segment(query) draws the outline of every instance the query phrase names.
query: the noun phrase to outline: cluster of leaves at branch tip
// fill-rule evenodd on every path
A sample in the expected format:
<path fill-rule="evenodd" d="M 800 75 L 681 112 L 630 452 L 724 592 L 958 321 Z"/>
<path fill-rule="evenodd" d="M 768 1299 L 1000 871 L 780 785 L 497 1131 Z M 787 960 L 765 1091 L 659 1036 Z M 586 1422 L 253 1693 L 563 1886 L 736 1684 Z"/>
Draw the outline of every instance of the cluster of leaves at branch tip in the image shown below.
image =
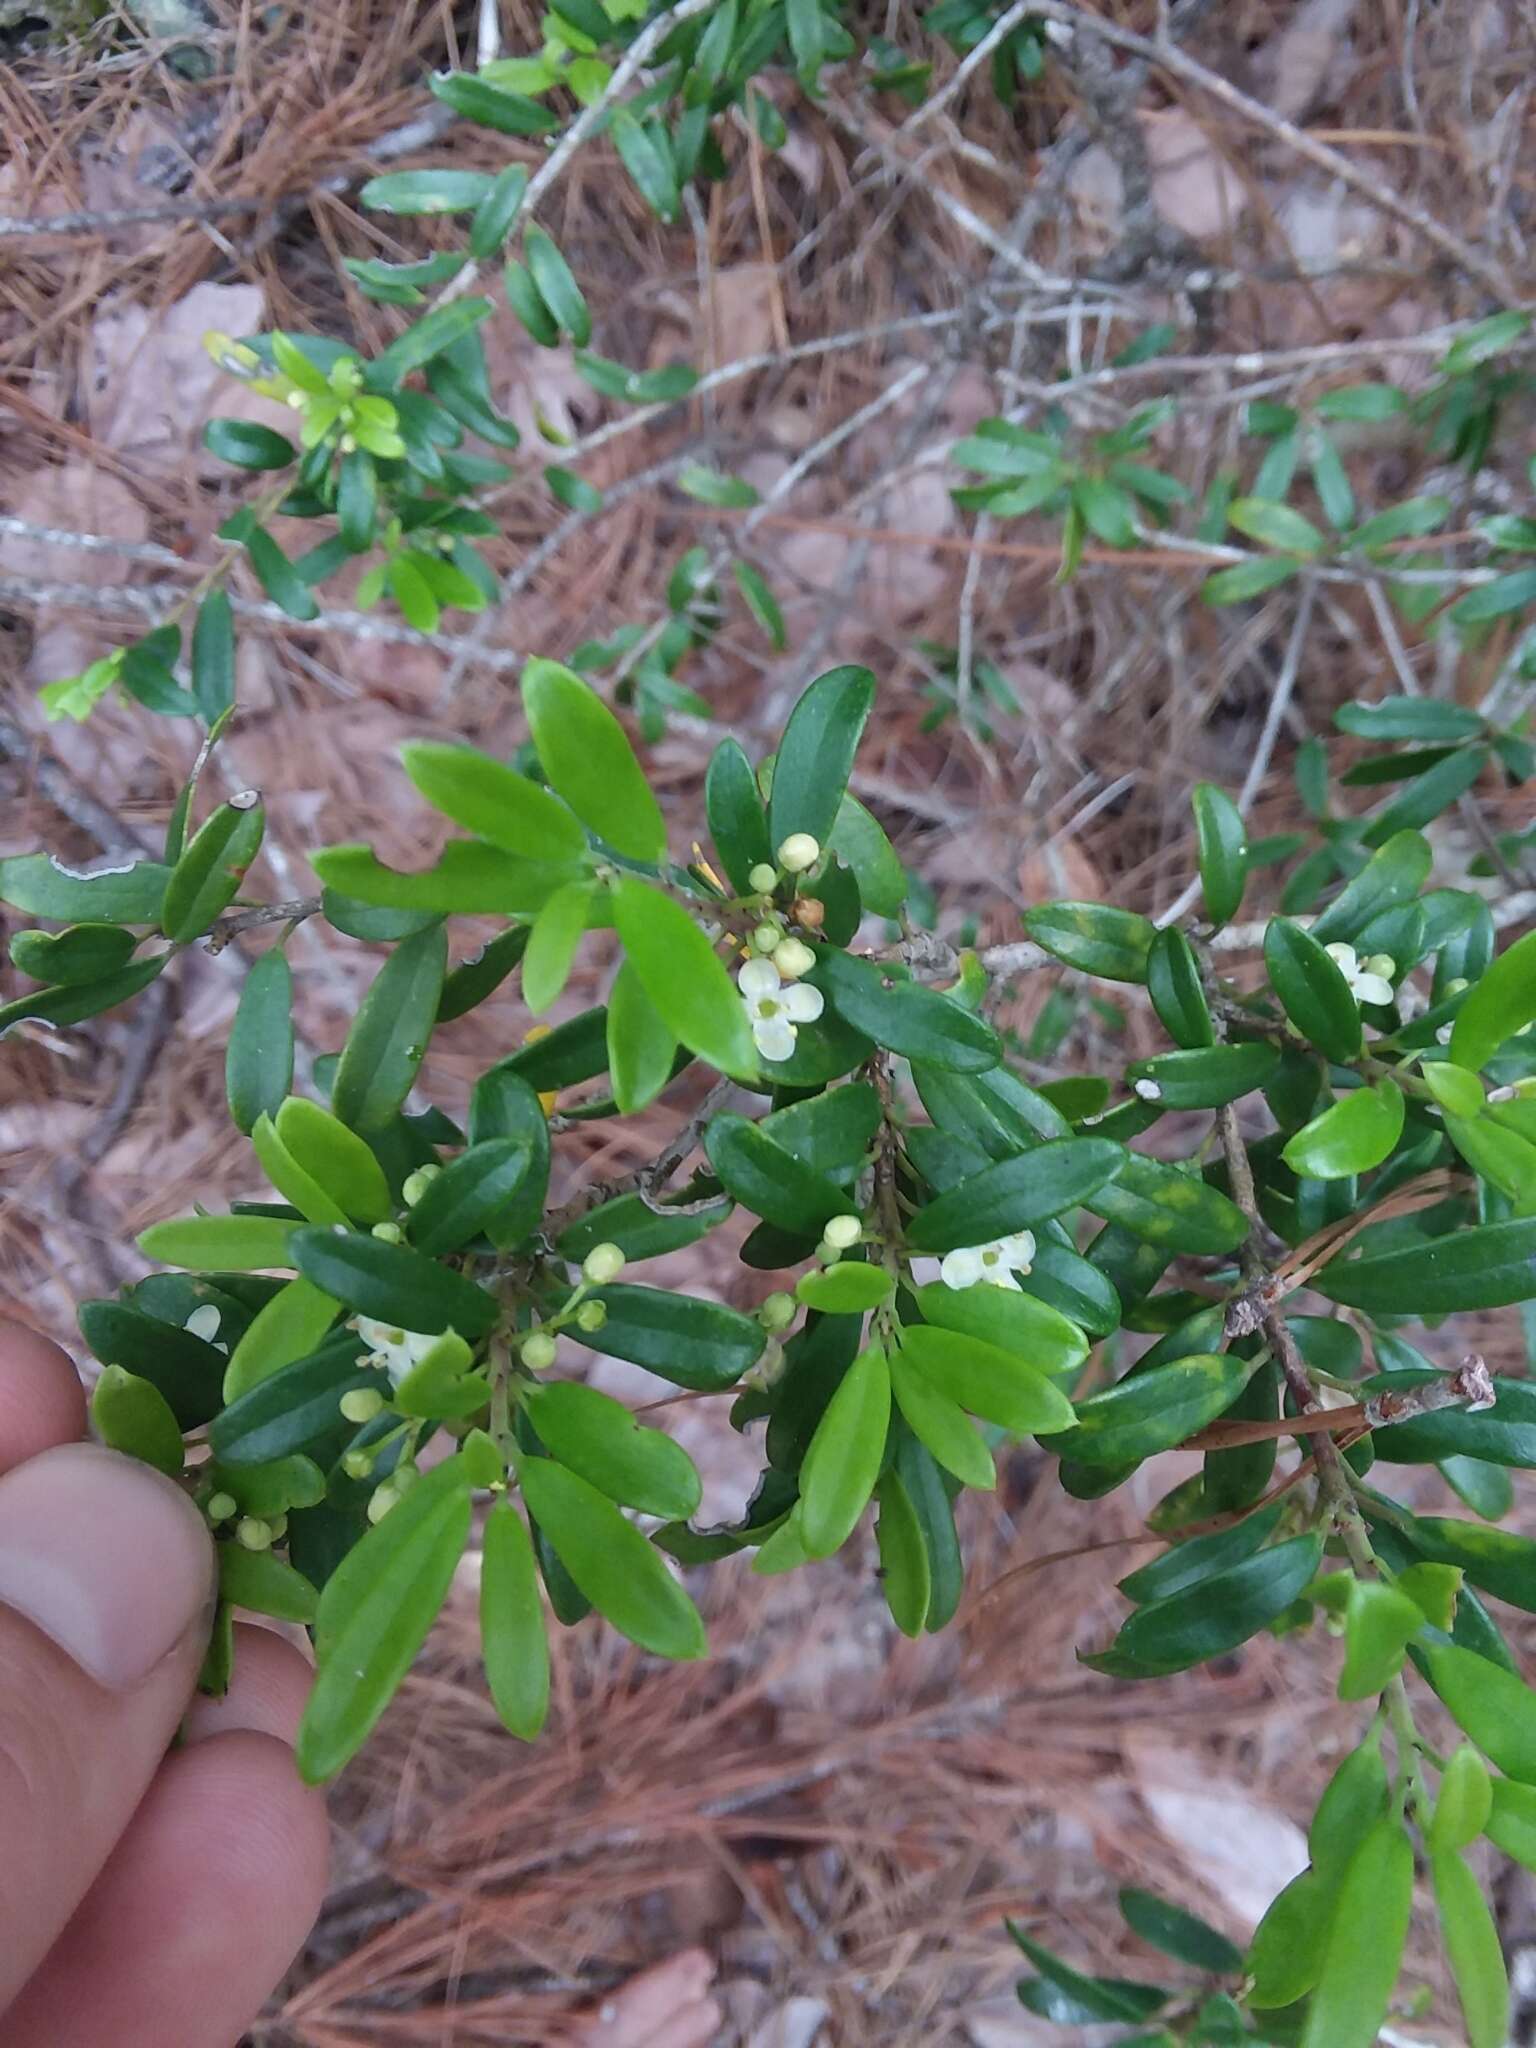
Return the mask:
<path fill-rule="evenodd" d="M 226 1063 L 228 1106 L 270 1197 L 153 1224 L 138 1241 L 158 1271 L 81 1311 L 100 1439 L 169 1473 L 204 1511 L 218 1548 L 222 1600 L 203 1683 L 227 1686 L 237 1608 L 306 1626 L 318 1663 L 298 1756 L 310 1779 L 329 1778 L 361 1747 L 423 1643 L 478 1525 L 485 1674 L 506 1728 L 531 1742 L 549 1710 L 549 1632 L 598 1616 L 656 1658 L 706 1655 L 695 1574 L 735 1556 L 771 1575 L 856 1547 L 902 1633 L 942 1630 L 966 1596 L 962 1494 L 995 1487 L 999 1451 L 1033 1438 L 1074 1500 L 1103 1498 L 1163 1451 L 1193 1445 L 1203 1466 L 1154 1507 L 1117 1634 L 1080 1655 L 1113 1682 L 1147 1683 L 1235 1653 L 1259 1633 L 1337 1637 L 1340 1697 L 1361 1704 L 1358 1734 L 1312 1821 L 1309 1866 L 1275 1902 L 1248 1950 L 1150 1893 L 1121 1895 L 1128 1927 L 1184 1973 L 1176 1986 L 1086 1975 L 1018 1929 L 1026 2007 L 1064 2026 L 1125 2025 L 1138 2041 L 1369 2048 L 1394 1998 L 1418 1861 L 1427 1874 L 1472 2048 L 1502 2048 L 1508 1998 L 1491 1919 L 1466 1854 L 1481 1837 L 1536 1870 L 1536 1706 L 1498 1624 L 1501 1606 L 1536 1611 L 1536 1545 L 1506 1529 L 1514 1471 L 1536 1467 L 1536 1396 L 1525 1378 L 1449 1380 L 1412 1339 L 1423 1322 L 1536 1301 L 1536 932 L 1499 949 L 1499 897 L 1435 882 L 1428 825 L 1479 788 L 1529 784 L 1531 641 L 1536 519 L 1502 513 L 1441 554 L 1449 498 L 1362 507 L 1349 472 L 1350 429 L 1390 420 L 1475 474 L 1529 373 L 1530 315 L 1513 309 L 1461 327 L 1419 392 L 1363 382 L 1246 408 L 1239 460 L 1198 502 L 1174 473 L 1178 401 L 1164 397 L 1086 432 L 1068 401 L 984 422 L 952 450 L 962 511 L 1057 522 L 1064 578 L 1089 554 L 1178 545 L 1214 561 L 1203 596 L 1224 606 L 1314 578 L 1366 579 L 1409 624 L 1452 595 L 1443 630 L 1468 649 L 1507 646 L 1504 682 L 1479 706 L 1405 693 L 1342 707 L 1343 774 L 1314 739 L 1295 760 L 1312 838 L 1251 839 L 1240 803 L 1206 783 L 1192 797 L 1193 911 L 1160 923 L 1109 903 L 1041 903 L 994 960 L 922 930 L 928 897 L 848 784 L 877 689 L 867 669 L 836 667 L 805 690 L 766 760 L 723 739 L 705 778 L 710 848 L 677 849 L 634 743 L 711 706 L 684 677 L 731 616 L 723 574 L 766 645 L 787 647 L 784 612 L 731 525 L 756 490 L 695 462 L 675 485 L 720 518 L 672 567 L 661 617 L 522 670 L 528 743 L 513 761 L 433 740 L 402 749 L 409 785 L 456 829 L 430 867 L 398 871 L 364 843 L 314 848 L 317 898 L 263 907 L 261 798 L 208 803 L 199 776 L 235 714 L 238 561 L 283 615 L 309 623 L 338 571 L 424 634 L 501 596 L 482 543 L 519 434 L 493 403 L 481 330 L 500 310 L 476 285 L 497 262 L 508 313 L 619 408 L 675 405 L 699 383 L 686 363 L 639 371 L 598 353 L 579 276 L 537 214 L 545 180 L 510 155 L 501 168 L 391 171 L 361 195 L 380 213 L 466 222 L 464 241 L 413 262 L 347 260 L 354 287 L 407 320 L 377 356 L 317 334 L 210 336 L 216 361 L 292 411 L 294 436 L 238 418 L 210 424 L 209 448 L 260 481 L 189 610 L 43 693 L 49 715 L 82 719 L 113 690 L 205 732 L 159 856 L 79 871 L 41 852 L 0 860 L 0 898 L 25 918 L 10 957 L 34 988 L 0 1008 L 0 1032 L 36 1019 L 60 1031 L 130 1002 L 192 946 L 250 946 Z M 648 205 L 670 223 L 692 183 L 722 178 L 732 108 L 772 150 L 788 135 L 775 99 L 861 57 L 861 90 L 922 100 L 929 64 L 816 0 L 728 0 L 652 16 L 640 1 L 561 0 L 535 53 L 430 80 L 451 113 L 506 138 L 607 139 Z M 763 1471 L 739 1522 L 701 1526 L 701 1476 L 674 1438 L 582 1381 L 583 1350 L 625 1360 L 690 1395 L 724 1394 Z M 342 1044 L 297 1078 L 289 934 L 304 919 L 386 952 Z M 511 986 L 533 1019 L 554 1013 L 597 932 L 607 999 L 510 1042 L 453 1116 L 432 1100 L 437 1034 Z M 682 1135 L 629 1182 L 552 1203 L 554 1149 L 571 1125 L 633 1117 L 664 1096 Z M 746 1312 L 648 1280 L 648 1264 L 737 1218 Z M 1013 706 L 1000 671 L 929 645 L 930 724 Z M 1149 1005 L 1168 1047 L 1109 1073 L 1067 1067 L 1129 1003 Z M 1057 59 L 1037 21 L 989 42 L 992 88 L 1012 100 Z M 999 974 L 1053 981 L 1026 1045 L 993 1024 Z M 942 0 L 925 26 L 968 53 L 994 35 L 999 8 Z M 578 525 L 604 508 L 573 456 L 544 470 L 553 506 Z M 1509 883 L 1532 855 L 1532 832 L 1489 835 L 1472 875 Z M 1409 1508 L 1393 1473 L 1433 1465 L 1463 1513 Z M 1154 364 L 1178 339 L 1167 326 L 1126 335 L 1115 365 Z M 1430 1694 L 1465 1737 L 1445 1756 L 1417 1732 Z M 268 530 L 275 514 L 321 534 L 297 559 Z M 1256 876 L 1279 910 L 1240 924 Z M 466 951 L 462 917 L 496 920 L 493 937 Z M 557 89 L 583 109 L 562 138 Z"/>

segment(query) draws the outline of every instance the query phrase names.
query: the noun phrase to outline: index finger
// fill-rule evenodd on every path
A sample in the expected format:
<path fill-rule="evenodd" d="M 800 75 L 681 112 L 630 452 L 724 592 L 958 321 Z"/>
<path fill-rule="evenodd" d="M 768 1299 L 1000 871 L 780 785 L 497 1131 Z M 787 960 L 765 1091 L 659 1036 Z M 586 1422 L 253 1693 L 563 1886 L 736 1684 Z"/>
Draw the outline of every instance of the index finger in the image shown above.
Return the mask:
<path fill-rule="evenodd" d="M 0 1475 L 54 1446 L 78 1440 L 85 1432 L 86 1408 L 84 1391 L 72 1361 L 60 1347 L 34 1329 L 0 1317 Z"/>

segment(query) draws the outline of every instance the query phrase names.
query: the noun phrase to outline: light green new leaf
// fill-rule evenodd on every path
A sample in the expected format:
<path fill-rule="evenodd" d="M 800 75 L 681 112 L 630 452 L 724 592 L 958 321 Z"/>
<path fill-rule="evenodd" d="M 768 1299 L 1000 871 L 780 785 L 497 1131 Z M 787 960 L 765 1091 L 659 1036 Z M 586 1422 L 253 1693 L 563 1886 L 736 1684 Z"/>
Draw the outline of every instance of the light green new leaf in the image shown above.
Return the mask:
<path fill-rule="evenodd" d="M 250 1134 L 253 1149 L 273 1188 L 310 1223 L 347 1225 L 351 1219 L 340 1205 L 293 1157 L 278 1135 L 271 1117 L 264 1113 L 256 1119 Z"/>
<path fill-rule="evenodd" d="M 883 1460 L 891 1406 L 891 1377 L 884 1350 L 872 1345 L 858 1356 L 843 1377 L 821 1417 L 801 1466 L 798 1529 L 806 1553 L 813 1558 L 829 1557 L 847 1540 L 871 1497 Z"/>
<path fill-rule="evenodd" d="M 807 1307 L 826 1314 L 861 1314 L 881 1305 L 891 1294 L 895 1282 L 881 1267 L 846 1259 L 826 1270 L 804 1274 L 796 1285 L 796 1298 Z"/>
<path fill-rule="evenodd" d="M 1300 1177 L 1321 1180 L 1343 1179 L 1370 1170 L 1388 1158 L 1402 1134 L 1406 1109 L 1401 1089 L 1387 1077 L 1376 1084 L 1351 1091 L 1296 1132 L 1286 1144 L 1281 1157 Z"/>
<path fill-rule="evenodd" d="M 319 1600 L 316 1639 L 319 1669 L 295 1746 L 300 1770 L 307 1782 L 318 1783 L 339 1771 L 366 1739 L 420 1650 L 448 1591 L 471 1525 L 471 1495 L 461 1459 L 455 1456 L 422 1477 L 361 1540 L 326 1585 Z"/>
<path fill-rule="evenodd" d="M 411 742 L 401 748 L 401 760 L 413 784 L 436 809 L 495 846 L 527 860 L 550 863 L 578 858 L 586 851 L 586 837 L 577 819 L 561 801 L 536 782 L 474 748 L 431 742 Z"/>
<path fill-rule="evenodd" d="M 1235 499 L 1228 509 L 1228 520 L 1238 531 L 1266 546 L 1294 555 L 1313 557 L 1323 552 L 1327 544 L 1325 536 L 1309 519 L 1283 503 L 1259 496 Z"/>
<path fill-rule="evenodd" d="M 320 1344 L 340 1310 L 341 1304 L 300 1275 L 283 1287 L 258 1312 L 237 1343 L 225 1371 L 222 1390 L 226 1402 L 232 1402 L 287 1365 L 307 1357 Z"/>
<path fill-rule="evenodd" d="M 967 1486 L 990 1491 L 996 1485 L 996 1472 L 993 1454 L 958 1402 L 910 1363 L 899 1348 L 889 1358 L 892 1389 L 898 1407 L 909 1428 L 938 1464 Z"/>
<path fill-rule="evenodd" d="M 631 960 L 623 961 L 612 985 L 607 1006 L 606 1025 L 609 1077 L 618 1109 L 628 1114 L 643 1108 L 659 1094 L 671 1078 L 678 1042 L 653 1005 Z"/>
<path fill-rule="evenodd" d="M 1453 1025 L 1449 1051 L 1453 1062 L 1477 1072 L 1500 1046 L 1536 1018 L 1536 931 L 1525 934 L 1496 959 L 1466 995 Z"/>
<path fill-rule="evenodd" d="M 498 1715 L 508 1730 L 524 1741 L 534 1741 L 544 1726 L 549 1704 L 549 1662 L 542 1601 L 534 1554 L 526 1523 L 511 1502 L 502 1498 L 490 1512 L 484 1530 L 480 1601 L 482 1649 L 489 1690 Z"/>
<path fill-rule="evenodd" d="M 268 1217 L 196 1215 L 152 1225 L 137 1236 L 138 1247 L 147 1257 L 168 1265 L 192 1269 L 223 1270 L 232 1272 L 259 1271 L 294 1266 L 290 1242 L 293 1223 Z"/>
<path fill-rule="evenodd" d="M 276 1134 L 294 1161 L 337 1203 L 348 1219 L 370 1225 L 393 1217 L 394 1207 L 385 1175 L 371 1147 L 340 1119 L 309 1099 L 291 1096 L 279 1106 L 274 1119 Z"/>
<path fill-rule="evenodd" d="M 90 1403 L 92 1424 L 98 1439 L 109 1447 L 144 1462 L 175 1478 L 183 1470 L 184 1452 L 181 1427 L 165 1396 L 153 1383 L 113 1363 L 105 1366 L 93 1389 Z"/>
<path fill-rule="evenodd" d="M 1370 1827 L 1345 1871 L 1333 1911 L 1321 1972 L 1301 2037 L 1301 2048 L 1373 2048 L 1388 2010 L 1400 1966 L 1412 1905 L 1414 1867 L 1412 1845 L 1397 1818 L 1383 1818 Z"/>
<path fill-rule="evenodd" d="M 1425 1616 L 1417 1604 L 1403 1592 L 1378 1581 L 1364 1581 L 1347 1574 L 1348 1581 L 1345 1617 L 1346 1656 L 1339 1682 L 1339 1698 L 1357 1701 L 1380 1694 L 1402 1666 L 1406 1648 L 1424 1626 Z"/>
<path fill-rule="evenodd" d="M 1467 2048 L 1504 2048 L 1509 2038 L 1510 1988 L 1498 1930 L 1486 1900 L 1469 1866 L 1453 1848 L 1438 1848 L 1431 1851 L 1430 1870 L 1442 1932 L 1466 2026 Z"/>
<path fill-rule="evenodd" d="M 754 1079 L 758 1067 L 745 1005 L 705 932 L 685 908 L 646 883 L 627 876 L 616 879 L 612 891 L 614 919 L 626 955 L 659 1017 L 680 1043 L 724 1073 L 740 1079 Z"/>
<path fill-rule="evenodd" d="M 625 1405 L 590 1386 L 573 1382 L 547 1382 L 529 1390 L 526 1409 L 549 1454 L 618 1504 L 670 1520 L 686 1520 L 700 1506 L 701 1480 L 690 1456 L 666 1432 L 641 1425 Z"/>
<path fill-rule="evenodd" d="M 618 719 L 598 695 L 570 669 L 550 660 L 535 658 L 523 669 L 522 694 L 534 743 L 547 780 L 583 823 L 626 859 L 658 863 L 666 852 L 666 827 L 659 808 Z"/>
<path fill-rule="evenodd" d="M 1426 1840 L 1432 1852 L 1457 1851 L 1470 1845 L 1485 1831 L 1492 1811 L 1493 1791 L 1489 1773 L 1475 1749 L 1464 1743 L 1447 1761 Z"/>
<path fill-rule="evenodd" d="M 698 1659 L 708 1653 L 703 1623 L 691 1599 L 669 1570 L 662 1556 L 596 1486 L 549 1458 L 526 1457 L 520 1462 L 519 1477 L 527 1507 L 581 1594 L 628 1639 L 660 1656 L 678 1660 Z"/>
<path fill-rule="evenodd" d="M 1071 1429 L 1073 1406 L 1052 1379 L 1013 1353 L 969 1334 L 924 1325 L 903 1327 L 900 1346 L 905 1359 L 926 1381 L 960 1407 L 1016 1435 L 1041 1434 Z"/>
<path fill-rule="evenodd" d="M 1423 1652 L 1427 1679 L 1461 1730 L 1506 1775 L 1524 1784 L 1536 1785 L 1536 1696 L 1515 1674 L 1468 1649 L 1450 1643 L 1428 1645 Z"/>
<path fill-rule="evenodd" d="M 595 885 L 588 880 L 569 883 L 551 893 L 534 921 L 522 964 L 522 991 L 526 1007 L 535 1017 L 544 1014 L 558 998 L 570 976 L 579 944 L 588 927 L 588 913 L 594 901 Z"/>
<path fill-rule="evenodd" d="M 902 1633 L 914 1639 L 923 1632 L 931 1596 L 931 1568 L 923 1531 L 915 1508 L 898 1472 L 893 1469 L 880 1480 L 877 1490 L 878 1510 L 876 1536 L 883 1590 L 890 1613 Z"/>

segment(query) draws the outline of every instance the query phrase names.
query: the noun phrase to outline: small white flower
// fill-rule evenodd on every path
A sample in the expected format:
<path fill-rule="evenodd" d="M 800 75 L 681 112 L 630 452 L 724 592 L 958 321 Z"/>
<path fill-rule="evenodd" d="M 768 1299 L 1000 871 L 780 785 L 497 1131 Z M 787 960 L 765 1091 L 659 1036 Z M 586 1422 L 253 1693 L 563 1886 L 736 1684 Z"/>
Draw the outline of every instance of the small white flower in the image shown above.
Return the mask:
<path fill-rule="evenodd" d="M 1437 1028 L 1435 1036 L 1438 1044 L 1442 1046 L 1448 1046 L 1452 1037 L 1453 1027 L 1449 1023 Z"/>
<path fill-rule="evenodd" d="M 748 1016 L 757 1051 L 766 1061 L 785 1061 L 793 1055 L 799 1025 L 812 1022 L 821 1016 L 825 1002 L 819 990 L 802 983 L 784 984 L 776 967 L 768 959 L 754 958 L 741 967 L 737 982 Z"/>
<path fill-rule="evenodd" d="M 208 1343 L 216 1350 L 227 1356 L 230 1348 L 228 1343 L 217 1341 L 222 1318 L 220 1309 L 214 1303 L 204 1303 L 192 1311 L 184 1325 L 188 1332 Z"/>
<path fill-rule="evenodd" d="M 387 1374 L 392 1385 L 397 1387 L 408 1373 L 440 1340 L 437 1335 L 414 1333 L 375 1319 L 359 1316 L 355 1322 L 358 1334 L 369 1348 L 368 1365 Z"/>
<path fill-rule="evenodd" d="M 1021 1292 L 1016 1274 L 1030 1272 L 1037 1242 L 1030 1231 L 1022 1231 L 979 1246 L 958 1248 L 945 1255 L 940 1264 L 940 1279 L 952 1289 L 962 1289 L 981 1283 Z"/>
<path fill-rule="evenodd" d="M 1155 1080 L 1144 1077 L 1136 1080 L 1133 1085 L 1135 1094 L 1144 1101 L 1151 1102 L 1161 1101 L 1162 1095 L 1161 1087 Z"/>
<path fill-rule="evenodd" d="M 1383 954 L 1372 955 L 1361 963 L 1354 948 L 1348 944 L 1334 943 L 1324 949 L 1338 966 L 1356 1002 L 1383 1005 L 1393 1001 L 1393 989 L 1390 977 L 1395 970 L 1395 961 Z"/>

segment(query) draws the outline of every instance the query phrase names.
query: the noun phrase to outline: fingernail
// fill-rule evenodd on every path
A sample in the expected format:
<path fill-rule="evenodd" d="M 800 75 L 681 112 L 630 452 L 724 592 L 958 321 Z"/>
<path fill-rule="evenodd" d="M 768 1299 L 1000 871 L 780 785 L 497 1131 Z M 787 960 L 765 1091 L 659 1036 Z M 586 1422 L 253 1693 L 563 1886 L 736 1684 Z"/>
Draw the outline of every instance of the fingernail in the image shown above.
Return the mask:
<path fill-rule="evenodd" d="M 207 1610 L 212 1580 L 212 1550 L 203 1522 L 190 1501 L 164 1475 L 98 1445 L 74 1444 L 45 1451 L 0 1479 L 0 1602 L 26 1618 L 97 1682 L 116 1691 L 136 1685 L 177 1646 Z"/>

